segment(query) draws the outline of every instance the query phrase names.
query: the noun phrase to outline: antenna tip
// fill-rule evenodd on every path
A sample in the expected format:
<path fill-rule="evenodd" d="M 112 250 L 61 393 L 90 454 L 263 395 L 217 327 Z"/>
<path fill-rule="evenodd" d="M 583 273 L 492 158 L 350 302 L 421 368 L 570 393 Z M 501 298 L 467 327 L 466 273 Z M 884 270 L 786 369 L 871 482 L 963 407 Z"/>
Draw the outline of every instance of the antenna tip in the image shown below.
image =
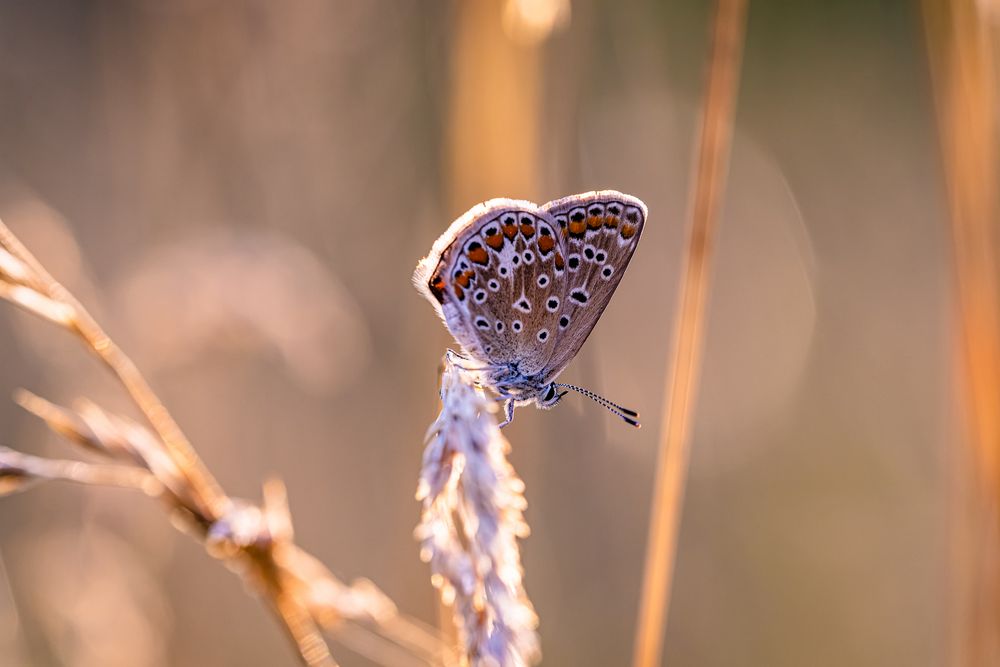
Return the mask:
<path fill-rule="evenodd" d="M 641 424 L 637 421 L 627 417 L 623 416 L 623 420 L 627 423 L 633 426 L 638 429 L 639 428 L 641 428 Z"/>

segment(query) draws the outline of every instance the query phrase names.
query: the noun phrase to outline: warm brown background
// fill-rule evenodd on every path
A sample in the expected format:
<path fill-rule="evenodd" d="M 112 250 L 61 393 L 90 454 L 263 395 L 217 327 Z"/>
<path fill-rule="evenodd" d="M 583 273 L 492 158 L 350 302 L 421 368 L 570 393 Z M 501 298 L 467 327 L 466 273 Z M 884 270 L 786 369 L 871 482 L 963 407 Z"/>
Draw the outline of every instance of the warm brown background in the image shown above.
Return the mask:
<path fill-rule="evenodd" d="M 436 414 L 436 364 L 450 338 L 408 282 L 414 264 L 455 216 L 492 195 L 546 199 L 591 189 L 617 188 L 644 198 L 652 214 L 641 245 L 610 309 L 564 377 L 644 412 L 645 429 L 633 431 L 576 395 L 548 414 L 523 408 L 509 430 L 514 464 L 526 482 L 532 535 L 523 547 L 527 588 L 539 612 L 546 665 L 624 665 L 630 657 L 695 130 L 709 3 L 571 0 L 569 21 L 546 38 L 506 17 L 500 1 L 440 3 L 396 0 L 274 2 L 37 0 L 0 3 L 0 214 L 131 352 L 229 492 L 255 499 L 269 474 L 286 480 L 300 541 L 346 578 L 369 576 L 408 613 L 435 622 L 437 606 L 411 533 L 420 511 L 414 497 L 424 429 Z M 949 457 L 956 433 L 951 378 L 951 287 L 945 205 L 919 17 L 905 2 L 752 1 L 729 192 L 724 219 L 665 664 L 673 666 L 934 666 L 945 662 Z M 0 519 L 0 663 L 16 665 L 293 665 L 284 636 L 238 582 L 167 525 L 155 504 L 123 491 L 49 486 L 1 501 Z M 74 340 L 5 306 L 0 311 L 0 397 L 21 385 L 59 402 L 85 395 L 123 411 L 128 403 Z M 71 451 L 6 400 L 0 400 L 0 443 L 63 457 Z M 345 665 L 369 663 L 339 649 Z"/>

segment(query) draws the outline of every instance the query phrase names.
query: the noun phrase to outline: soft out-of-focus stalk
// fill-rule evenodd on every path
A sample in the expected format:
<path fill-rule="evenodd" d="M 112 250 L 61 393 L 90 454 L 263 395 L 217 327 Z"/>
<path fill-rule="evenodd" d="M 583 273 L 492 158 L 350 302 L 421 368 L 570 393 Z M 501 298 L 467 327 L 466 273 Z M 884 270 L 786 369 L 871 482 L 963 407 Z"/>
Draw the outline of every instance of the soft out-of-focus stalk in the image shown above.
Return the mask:
<path fill-rule="evenodd" d="M 515 39 L 505 31 L 502 20 L 507 3 L 496 0 L 456 3 L 456 30 L 451 54 L 452 86 L 449 96 L 447 147 L 448 165 L 447 204 L 454 213 L 464 211 L 478 201 L 501 196 L 534 200 L 538 198 L 539 154 L 539 100 L 541 93 L 540 47 L 537 42 L 528 43 Z"/>
<path fill-rule="evenodd" d="M 689 455 L 691 423 L 694 410 L 716 227 L 722 206 L 729 161 L 748 0 L 718 0 L 712 27 L 706 89 L 694 175 L 690 227 L 673 346 L 668 363 L 658 464 L 651 510 L 647 550 L 633 656 L 633 667 L 657 667 L 661 662 L 663 635 L 669 604 Z"/>
<path fill-rule="evenodd" d="M 998 4 L 979 0 L 924 0 L 923 17 L 938 120 L 942 160 L 949 201 L 957 303 L 955 332 L 958 393 L 962 400 L 966 448 L 955 450 L 952 500 L 953 546 L 951 556 L 953 593 L 951 663 L 957 665 L 1000 665 L 1000 273 L 1000 206 L 997 193 L 1000 186 L 1000 107 L 998 103 Z"/>

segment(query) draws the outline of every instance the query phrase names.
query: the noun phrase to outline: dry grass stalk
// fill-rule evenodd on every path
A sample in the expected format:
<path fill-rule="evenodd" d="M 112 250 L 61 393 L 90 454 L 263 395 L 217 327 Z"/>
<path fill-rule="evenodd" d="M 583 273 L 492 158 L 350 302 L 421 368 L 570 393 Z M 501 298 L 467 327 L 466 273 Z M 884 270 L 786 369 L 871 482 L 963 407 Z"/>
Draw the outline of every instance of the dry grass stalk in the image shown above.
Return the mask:
<path fill-rule="evenodd" d="M 701 352 L 715 230 L 721 210 L 728 166 L 746 19 L 747 0 L 719 0 L 714 19 L 707 85 L 696 164 L 690 228 L 672 353 L 669 358 L 658 463 L 650 521 L 648 542 L 633 660 L 634 667 L 656 667 L 661 663 L 662 639 L 669 603 L 689 453 L 690 428 L 694 407 Z"/>
<path fill-rule="evenodd" d="M 183 433 L 135 366 L 68 290 L 52 278 L 40 263 L 28 251 L 5 225 L 0 224 L 0 247 L 5 255 L 3 264 L 8 270 L 0 270 L 0 276 L 5 287 L 0 296 L 78 334 L 88 346 L 115 374 L 156 432 L 164 448 L 175 461 L 200 502 L 206 505 L 201 509 L 209 518 L 218 518 L 225 507 L 225 496 L 214 478 L 204 465 Z"/>
<path fill-rule="evenodd" d="M 525 592 L 517 538 L 526 537 L 524 486 L 506 458 L 510 445 L 498 429 L 496 401 L 487 397 L 471 375 L 445 357 L 442 378 L 442 411 L 428 432 L 417 498 L 423 502 L 422 520 L 415 533 L 422 546 L 421 557 L 431 565 L 433 582 L 445 604 L 454 607 L 454 619 L 467 661 L 474 665 L 513 667 L 533 664 L 540 659 L 539 640 L 536 631 L 538 619 Z"/>
<path fill-rule="evenodd" d="M 951 617 L 955 619 L 952 664 L 997 664 L 1000 659 L 1000 436 L 1000 232 L 1000 126 L 998 29 L 996 8 L 973 0 L 924 0 L 923 12 L 949 202 L 957 289 L 958 373 L 964 405 L 965 435 L 970 448 L 959 455 L 952 508 L 955 533 L 953 559 L 956 593 Z"/>
<path fill-rule="evenodd" d="M 143 470 L 127 465 L 110 465 L 92 464 L 79 461 L 51 459 L 28 455 L 5 447 L 0 447 L 0 496 L 24 490 L 38 483 L 46 481 L 66 481 L 84 484 L 121 487 L 145 491 L 151 495 L 158 495 L 159 485 L 153 477 Z"/>
<path fill-rule="evenodd" d="M 265 484 L 263 505 L 226 496 L 137 369 L 66 289 L 54 280 L 0 221 L 0 297 L 7 300 L 78 335 L 92 351 L 112 369 L 151 425 L 152 430 L 84 401 L 75 409 L 62 408 L 24 391 L 18 396 L 19 404 L 76 444 L 115 463 L 101 464 L 45 459 L 0 448 L 0 493 L 14 493 L 41 482 L 57 480 L 135 488 L 164 501 L 176 526 L 199 540 L 211 555 L 221 560 L 271 607 L 294 643 L 303 663 L 312 666 L 336 666 L 319 628 L 323 626 L 382 664 L 399 665 L 439 664 L 444 650 L 438 638 L 422 625 L 399 614 L 392 602 L 367 579 L 344 584 L 316 559 L 295 544 L 284 488 L 278 481 Z"/>

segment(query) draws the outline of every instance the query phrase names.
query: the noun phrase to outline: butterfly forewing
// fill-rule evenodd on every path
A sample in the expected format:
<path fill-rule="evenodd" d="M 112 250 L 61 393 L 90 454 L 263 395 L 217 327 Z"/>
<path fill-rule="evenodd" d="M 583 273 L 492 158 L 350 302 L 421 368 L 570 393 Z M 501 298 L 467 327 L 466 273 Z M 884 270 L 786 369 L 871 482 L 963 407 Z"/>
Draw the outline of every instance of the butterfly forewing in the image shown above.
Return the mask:
<path fill-rule="evenodd" d="M 558 230 L 565 262 L 563 307 L 557 323 L 559 335 L 545 369 L 547 377 L 553 377 L 565 367 L 584 343 L 603 312 L 620 281 L 635 250 L 647 216 L 647 209 L 639 199 L 615 191 L 600 191 L 558 199 L 541 207 L 552 219 Z"/>
<path fill-rule="evenodd" d="M 547 214 L 531 202 L 504 200 L 493 200 L 473 209 L 453 225 L 425 261 L 418 268 L 414 280 L 438 304 L 449 329 L 467 353 L 492 365 L 516 364 L 520 374 L 531 375 L 549 367 L 559 336 L 559 322 L 565 308 L 566 269 L 563 245 L 558 228 Z"/>

